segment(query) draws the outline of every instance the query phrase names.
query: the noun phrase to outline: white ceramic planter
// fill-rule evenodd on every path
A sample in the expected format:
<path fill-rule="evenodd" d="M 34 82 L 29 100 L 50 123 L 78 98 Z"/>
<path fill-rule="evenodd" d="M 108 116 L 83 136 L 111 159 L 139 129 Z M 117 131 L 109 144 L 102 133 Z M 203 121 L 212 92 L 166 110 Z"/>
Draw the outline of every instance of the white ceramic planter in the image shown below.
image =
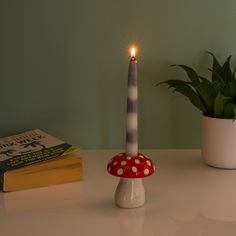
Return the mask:
<path fill-rule="evenodd" d="M 214 167 L 232 169 L 236 168 L 236 122 L 231 119 L 224 119 L 214 118 L 202 116 L 202 156 L 205 163 L 209 165 Z"/>
<path fill-rule="evenodd" d="M 145 191 L 143 186 L 142 179 L 138 178 L 128 179 L 122 178 L 121 177 L 115 193 L 115 201 L 116 205 L 122 208 L 134 208 L 139 207 L 143 205 L 145 201 Z"/>

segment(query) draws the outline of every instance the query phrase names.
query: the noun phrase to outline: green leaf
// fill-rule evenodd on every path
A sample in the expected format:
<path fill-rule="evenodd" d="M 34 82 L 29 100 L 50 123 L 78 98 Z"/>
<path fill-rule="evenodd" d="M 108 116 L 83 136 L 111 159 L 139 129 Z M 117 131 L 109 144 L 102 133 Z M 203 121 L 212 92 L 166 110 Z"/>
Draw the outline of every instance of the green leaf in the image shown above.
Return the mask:
<path fill-rule="evenodd" d="M 221 91 L 222 91 L 222 90 L 226 85 L 227 84 L 225 80 L 215 71 L 212 71 L 212 69 L 208 69 L 213 73 L 211 74 L 214 74 L 215 79 L 216 80 L 212 81 L 212 83 L 217 93 Z"/>
<path fill-rule="evenodd" d="M 226 60 L 224 64 L 223 63 L 222 72 L 222 76 L 224 80 L 228 82 L 232 81 L 233 77 L 233 74 L 230 67 L 231 55 L 226 59 Z"/>
<path fill-rule="evenodd" d="M 214 54 L 208 51 L 206 52 L 213 57 L 213 61 L 212 70 L 214 73 L 212 73 L 212 81 L 215 81 L 219 79 L 217 75 L 217 74 L 220 75 L 221 75 L 222 71 L 222 67 L 218 61 Z"/>
<path fill-rule="evenodd" d="M 199 95 L 202 100 L 203 103 L 207 109 L 207 113 L 208 115 L 212 115 L 213 111 L 215 98 L 217 95 L 217 94 L 212 83 L 204 82 L 202 82 L 196 89 Z"/>
<path fill-rule="evenodd" d="M 235 65 L 233 72 L 234 75 L 236 71 L 236 67 Z"/>
<path fill-rule="evenodd" d="M 217 80 L 219 81 L 214 81 L 212 84 L 214 88 L 214 89 L 217 94 L 223 90 L 225 86 L 225 83 L 221 83 L 223 82 L 221 81 Z"/>
<path fill-rule="evenodd" d="M 169 88 L 174 88 L 173 92 L 178 92 L 185 96 L 189 99 L 191 103 L 204 113 L 207 111 L 204 105 L 196 92 L 192 89 L 188 83 L 189 82 L 178 80 L 166 80 L 168 81 L 161 82 L 156 85 L 157 86 L 161 84 L 165 84 L 169 85 Z"/>
<path fill-rule="evenodd" d="M 229 82 L 231 83 L 226 84 L 222 90 L 222 94 L 227 97 L 232 97 L 236 96 L 236 84 L 233 82 Z"/>
<path fill-rule="evenodd" d="M 223 116 L 224 118 L 233 119 L 235 120 L 236 118 L 236 105 L 232 103 L 227 104 L 224 108 L 224 112 Z"/>
<path fill-rule="evenodd" d="M 221 74 L 222 74 L 222 72 L 219 73 L 221 73 L 220 75 L 217 71 L 213 71 L 212 69 L 208 68 L 209 72 L 210 70 L 212 74 L 212 77 L 213 75 L 215 79 L 213 79 L 215 80 L 211 82 L 218 82 L 219 81 L 223 84 L 227 83 L 226 82 L 222 76 Z"/>
<path fill-rule="evenodd" d="M 236 65 L 233 71 L 233 80 L 236 81 L 235 72 L 236 74 Z"/>
<path fill-rule="evenodd" d="M 212 72 L 212 81 L 216 81 L 222 79 L 226 82 L 230 82 L 230 81 L 234 80 L 234 74 L 231 70 L 230 64 L 231 58 L 231 56 L 228 57 L 222 67 L 216 58 L 213 53 L 209 52 L 206 53 L 210 54 L 213 58 L 213 62 L 212 69 L 208 69 Z"/>
<path fill-rule="evenodd" d="M 191 68 L 187 66 L 178 64 L 172 66 L 177 66 L 183 68 L 186 73 L 191 81 L 192 81 L 193 85 L 193 86 L 197 86 L 200 82 L 198 74 Z"/>
<path fill-rule="evenodd" d="M 224 96 L 220 93 L 219 92 L 215 99 L 214 106 L 214 117 L 219 117 L 217 118 L 223 117 L 224 111 L 224 109 L 226 105 L 227 104 L 232 102 L 232 97 L 226 97 Z"/>
<path fill-rule="evenodd" d="M 200 76 L 199 75 L 199 79 L 203 82 L 209 82 L 210 84 L 210 82 L 207 78 Z"/>

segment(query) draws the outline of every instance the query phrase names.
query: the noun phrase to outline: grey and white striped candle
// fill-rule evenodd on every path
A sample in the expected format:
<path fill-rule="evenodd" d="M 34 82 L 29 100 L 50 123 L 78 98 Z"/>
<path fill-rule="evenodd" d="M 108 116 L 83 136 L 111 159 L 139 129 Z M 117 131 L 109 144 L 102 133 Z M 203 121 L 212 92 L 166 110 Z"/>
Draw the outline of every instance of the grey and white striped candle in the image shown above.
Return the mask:
<path fill-rule="evenodd" d="M 138 97 L 137 76 L 137 61 L 135 53 L 135 48 L 131 48 L 131 56 L 129 65 L 128 78 L 128 85 L 127 106 L 127 111 L 126 132 L 126 154 L 129 156 L 136 156 L 138 153 L 138 111 L 137 107 L 138 103 Z"/>

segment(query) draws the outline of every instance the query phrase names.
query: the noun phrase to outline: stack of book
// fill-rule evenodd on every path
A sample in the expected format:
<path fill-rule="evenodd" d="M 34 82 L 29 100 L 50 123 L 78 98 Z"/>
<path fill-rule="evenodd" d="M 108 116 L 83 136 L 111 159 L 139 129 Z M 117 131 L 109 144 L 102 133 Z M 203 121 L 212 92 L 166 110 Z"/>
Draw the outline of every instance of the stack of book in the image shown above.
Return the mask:
<path fill-rule="evenodd" d="M 38 129 L 16 135 L 2 138 L 0 138 L 0 189 L 3 191 L 12 191 L 37 187 L 40 187 L 71 182 L 81 180 L 82 176 L 82 162 L 80 157 L 78 154 L 78 147 L 73 146 L 46 133 Z"/>

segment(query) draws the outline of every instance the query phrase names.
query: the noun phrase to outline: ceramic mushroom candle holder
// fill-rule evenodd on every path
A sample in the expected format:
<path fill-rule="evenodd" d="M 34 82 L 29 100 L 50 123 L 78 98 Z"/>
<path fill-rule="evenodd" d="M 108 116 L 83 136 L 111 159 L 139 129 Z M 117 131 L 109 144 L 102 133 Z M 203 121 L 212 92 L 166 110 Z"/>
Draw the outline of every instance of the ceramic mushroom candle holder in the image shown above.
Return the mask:
<path fill-rule="evenodd" d="M 154 162 L 146 156 L 140 153 L 136 156 L 129 156 L 125 153 L 121 153 L 113 157 L 107 165 L 107 169 L 110 174 L 115 176 L 120 177 L 120 180 L 115 193 L 115 199 L 116 205 L 122 208 L 135 208 L 143 205 L 145 201 L 145 192 L 142 181 L 142 178 L 147 177 L 153 174 L 155 170 Z"/>

